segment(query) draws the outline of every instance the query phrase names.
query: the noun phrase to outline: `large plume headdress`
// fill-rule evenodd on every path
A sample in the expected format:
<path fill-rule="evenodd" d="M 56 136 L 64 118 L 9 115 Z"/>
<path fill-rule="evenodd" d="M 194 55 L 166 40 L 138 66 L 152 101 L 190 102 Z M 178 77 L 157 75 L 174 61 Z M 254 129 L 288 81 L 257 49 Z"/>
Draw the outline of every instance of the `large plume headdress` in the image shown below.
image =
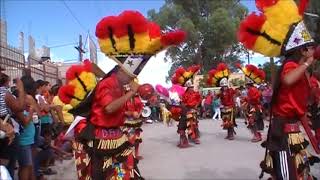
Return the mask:
<path fill-rule="evenodd" d="M 243 72 L 246 77 L 246 83 L 251 83 L 260 84 L 264 82 L 265 78 L 265 72 L 261 69 L 260 69 L 254 65 L 250 64 L 247 65 L 243 67 L 242 68 L 241 64 L 237 63 L 236 66 L 238 68 Z"/>
<path fill-rule="evenodd" d="M 61 101 L 66 104 L 70 104 L 73 108 L 69 112 L 75 115 L 87 116 L 90 111 L 91 106 L 89 104 L 91 101 L 93 91 L 97 83 L 96 76 L 94 72 L 94 67 L 95 65 L 88 60 L 84 60 L 82 64 L 77 65 L 73 65 L 67 70 L 66 75 L 66 79 L 67 83 L 59 89 L 58 95 Z"/>
<path fill-rule="evenodd" d="M 208 86 L 217 87 L 228 86 L 228 81 L 230 73 L 230 71 L 228 67 L 225 63 L 219 63 L 216 69 L 211 69 L 208 73 L 207 84 Z"/>
<path fill-rule="evenodd" d="M 274 57 L 287 54 L 302 46 L 314 45 L 314 42 L 303 21 L 303 14 L 308 3 L 308 0 L 300 0 L 299 8 L 293 0 L 256 0 L 256 5 L 260 13 L 252 13 L 241 22 L 238 32 L 238 38 L 241 43 L 243 43 L 246 48 L 270 57 Z"/>
<path fill-rule="evenodd" d="M 103 18 L 96 26 L 96 34 L 102 52 L 107 56 L 111 58 L 131 76 L 137 76 L 141 71 L 150 58 L 152 56 L 172 45 L 178 45 L 184 41 L 186 34 L 184 31 L 179 30 L 166 33 L 162 33 L 158 24 L 149 21 L 140 13 L 136 11 L 128 10 L 123 12 L 117 16 L 108 16 Z"/>
<path fill-rule="evenodd" d="M 192 81 L 194 76 L 195 76 L 200 69 L 200 65 L 193 65 L 185 69 L 182 67 L 177 68 L 173 75 L 172 76 L 171 80 L 172 84 L 177 84 L 186 87 L 192 87 L 193 85 Z"/>

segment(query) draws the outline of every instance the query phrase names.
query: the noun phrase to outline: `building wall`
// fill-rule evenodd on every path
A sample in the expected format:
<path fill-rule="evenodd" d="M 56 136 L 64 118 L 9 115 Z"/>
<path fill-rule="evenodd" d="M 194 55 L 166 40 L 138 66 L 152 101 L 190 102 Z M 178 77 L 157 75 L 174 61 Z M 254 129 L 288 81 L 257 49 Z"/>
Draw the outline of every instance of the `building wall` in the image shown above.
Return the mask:
<path fill-rule="evenodd" d="M 0 46 L 1 46 L 5 47 L 7 44 L 7 29 L 6 22 L 1 20 L 0 18 Z"/>
<path fill-rule="evenodd" d="M 62 63 L 58 65 L 58 76 L 61 81 L 62 79 L 62 83 L 65 84 L 66 82 L 66 71 L 73 65 L 79 64 L 79 62 L 75 62 L 73 63 Z"/>
<path fill-rule="evenodd" d="M 19 33 L 19 48 L 8 45 L 7 40 L 7 33 L 6 22 L 0 20 L 0 51 L 0 66 L 6 70 L 3 72 L 10 76 L 11 79 L 20 78 L 23 74 L 24 68 L 29 68 L 31 71 L 31 75 L 35 80 L 42 79 L 50 82 L 54 85 L 58 79 L 58 74 L 57 65 L 49 61 L 44 63 L 40 57 L 46 56 L 50 56 L 50 49 L 46 47 L 42 47 L 42 48 L 38 50 L 40 54 L 35 51 L 35 43 L 32 37 L 30 35 L 29 42 L 29 54 L 28 61 L 26 61 L 23 50 L 24 49 L 23 45 L 24 37 L 23 33 Z"/>

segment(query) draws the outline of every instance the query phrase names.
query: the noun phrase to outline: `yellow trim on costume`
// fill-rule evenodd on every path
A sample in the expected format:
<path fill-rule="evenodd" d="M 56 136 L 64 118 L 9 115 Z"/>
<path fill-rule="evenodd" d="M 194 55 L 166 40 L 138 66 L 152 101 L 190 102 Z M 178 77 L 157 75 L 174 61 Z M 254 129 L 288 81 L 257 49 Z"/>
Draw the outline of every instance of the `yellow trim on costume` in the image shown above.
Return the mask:
<path fill-rule="evenodd" d="M 112 165 L 112 158 L 108 158 L 106 159 L 105 159 L 103 163 L 103 167 L 101 168 L 106 169 Z"/>
<path fill-rule="evenodd" d="M 140 119 L 136 119 L 138 120 L 127 120 L 126 119 L 125 124 L 131 124 L 131 125 L 140 123 L 143 121 Z"/>
<path fill-rule="evenodd" d="M 288 136 L 288 141 L 290 145 L 294 145 L 301 144 L 305 141 L 303 136 L 302 133 L 289 133 Z"/>
<path fill-rule="evenodd" d="M 112 149 L 116 149 L 126 142 L 127 140 L 128 142 L 128 140 L 127 136 L 123 134 L 120 138 L 116 139 L 99 139 L 99 143 L 98 144 L 97 149 L 108 150 Z"/>

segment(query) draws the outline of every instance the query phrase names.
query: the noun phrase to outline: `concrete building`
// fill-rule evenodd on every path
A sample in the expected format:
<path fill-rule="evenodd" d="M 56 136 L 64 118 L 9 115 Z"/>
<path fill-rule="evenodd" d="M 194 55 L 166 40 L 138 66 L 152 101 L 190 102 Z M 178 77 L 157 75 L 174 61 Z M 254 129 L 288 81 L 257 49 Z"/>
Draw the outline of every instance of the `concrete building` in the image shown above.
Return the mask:
<path fill-rule="evenodd" d="M 67 63 L 60 63 L 56 64 L 58 65 L 58 76 L 59 78 L 62 82 L 64 85 L 66 82 L 66 71 L 73 65 L 80 64 L 78 60 L 77 62 L 75 59 L 75 62 Z"/>
<path fill-rule="evenodd" d="M 24 36 L 23 32 L 20 32 L 18 37 L 19 39 L 19 43 L 18 48 L 12 46 L 8 44 L 7 37 L 7 27 L 6 22 L 0 19 L 0 66 L 5 69 L 3 72 L 10 76 L 11 79 L 20 78 L 23 74 L 24 69 L 27 68 L 31 70 L 31 75 L 35 80 L 42 79 L 50 82 L 54 85 L 58 79 L 58 72 L 57 65 L 51 62 L 50 55 L 50 48 L 43 46 L 40 48 L 35 49 L 35 42 L 33 38 L 29 35 L 29 49 L 28 53 L 29 53 L 27 60 L 24 55 Z"/>
<path fill-rule="evenodd" d="M 23 76 L 22 75 L 22 71 L 25 67 L 25 58 L 23 54 L 23 46 L 19 45 L 20 48 L 17 48 L 8 44 L 7 37 L 7 27 L 6 22 L 0 19 L 0 66 L 6 70 L 2 71 L 11 77 L 11 79 L 12 79 Z M 19 40 L 21 37 L 23 37 L 23 33 L 21 32 L 19 36 Z M 23 43 L 23 40 L 22 42 L 20 41 L 19 44 Z"/>

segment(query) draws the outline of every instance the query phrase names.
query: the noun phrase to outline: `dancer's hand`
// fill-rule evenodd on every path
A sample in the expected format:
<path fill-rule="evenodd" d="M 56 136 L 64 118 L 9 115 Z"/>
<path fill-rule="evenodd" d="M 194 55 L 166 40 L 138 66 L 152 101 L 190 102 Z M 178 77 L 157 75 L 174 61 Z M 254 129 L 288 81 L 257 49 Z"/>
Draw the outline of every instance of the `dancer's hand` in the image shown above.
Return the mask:
<path fill-rule="evenodd" d="M 130 86 L 130 90 L 134 92 L 135 94 L 137 92 L 140 85 L 136 82 L 135 81 L 131 81 L 129 85 Z"/>

